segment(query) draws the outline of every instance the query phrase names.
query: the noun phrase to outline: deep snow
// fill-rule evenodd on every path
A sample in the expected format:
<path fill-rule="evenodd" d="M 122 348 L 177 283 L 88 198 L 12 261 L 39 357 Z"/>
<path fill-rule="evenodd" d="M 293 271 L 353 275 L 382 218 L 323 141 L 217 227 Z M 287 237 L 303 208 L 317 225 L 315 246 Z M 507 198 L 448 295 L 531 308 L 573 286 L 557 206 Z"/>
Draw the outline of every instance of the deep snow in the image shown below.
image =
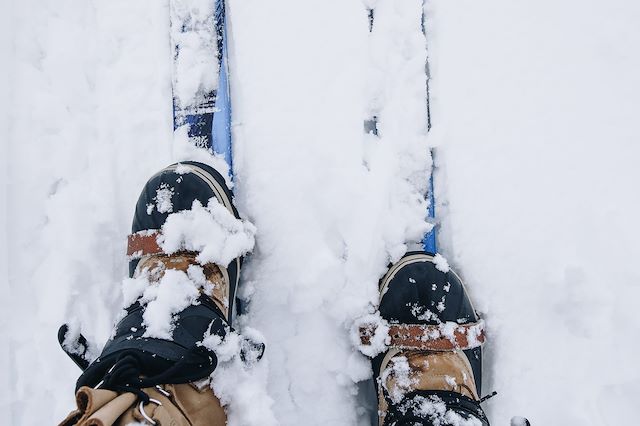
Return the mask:
<path fill-rule="evenodd" d="M 640 318 L 634 313 L 640 290 L 637 212 L 640 207 L 636 113 L 639 107 L 640 6 L 629 0 L 595 1 L 428 0 L 433 129 L 425 138 L 422 73 L 425 46 L 413 14 L 420 6 L 419 0 L 365 2 L 377 6 L 378 32 L 369 37 L 365 4 L 360 0 L 229 0 L 236 202 L 242 214 L 257 226 L 256 247 L 244 270 L 242 294 L 252 302 L 242 324 L 261 331 L 269 346 L 257 378 L 265 381 L 273 406 L 267 405 L 243 370 L 238 372 L 246 423 L 256 420 L 247 412 L 272 413 L 281 424 L 366 424 L 372 403 L 366 390 L 367 364 L 348 339 L 351 322 L 375 299 L 376 283 L 388 259 L 400 256 L 407 241 L 424 231 L 422 193 L 430 161 L 425 148 L 436 145 L 436 182 L 441 250 L 451 266 L 462 274 L 487 322 L 488 336 L 485 391 L 500 392 L 485 405 L 494 425 L 505 425 L 513 415 L 525 415 L 538 425 L 635 425 L 634 404 L 640 400 L 640 376 L 635 365 Z M 2 72 L 0 128 L 3 143 L 0 224 L 0 281 L 2 350 L 1 423 L 26 425 L 48 423 L 63 417 L 73 404 L 72 388 L 79 371 L 57 347 L 56 328 L 67 319 L 82 324 L 84 333 L 103 343 L 121 307 L 120 281 L 126 275 L 125 244 L 135 200 L 146 178 L 173 160 L 185 158 L 184 146 L 172 147 L 169 10 L 167 2 L 114 0 L 26 0 L 3 7 L 4 30 Z M 380 139 L 362 136 L 362 121 L 373 113 L 380 114 Z M 234 388 L 229 376 L 221 375 L 220 387 Z"/>
<path fill-rule="evenodd" d="M 640 374 L 635 366 L 640 325 L 636 304 L 640 296 L 640 274 L 637 269 L 639 229 L 637 222 L 640 194 L 637 188 L 640 151 L 636 114 L 640 106 L 639 4 L 628 1 L 481 1 L 431 2 L 431 23 L 434 114 L 433 142 L 440 145 L 437 156 L 439 201 L 448 204 L 443 229 L 443 249 L 454 267 L 460 267 L 474 295 L 477 307 L 485 313 L 491 339 L 488 347 L 491 376 L 489 387 L 501 393 L 487 404 L 495 424 L 506 424 L 510 415 L 521 414 L 540 425 L 613 425 L 638 423 L 632 408 L 640 399 Z"/>

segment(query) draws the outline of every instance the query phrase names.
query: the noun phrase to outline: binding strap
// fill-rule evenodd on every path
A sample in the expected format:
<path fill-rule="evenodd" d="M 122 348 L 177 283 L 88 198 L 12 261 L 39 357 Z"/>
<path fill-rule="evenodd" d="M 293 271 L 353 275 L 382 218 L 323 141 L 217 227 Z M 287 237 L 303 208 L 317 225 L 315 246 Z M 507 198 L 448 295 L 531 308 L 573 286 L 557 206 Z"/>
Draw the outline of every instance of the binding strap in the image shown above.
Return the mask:
<path fill-rule="evenodd" d="M 163 253 L 162 249 L 158 243 L 157 239 L 161 234 L 159 230 L 145 230 L 129 235 L 128 239 L 127 256 L 134 259 L 140 258 L 146 255 L 157 254 Z"/>
<path fill-rule="evenodd" d="M 414 324 L 408 325 L 404 324 L 400 325 L 394 324 L 388 326 L 388 337 L 386 341 L 388 347 L 407 350 L 451 351 L 472 349 L 480 346 L 485 342 L 484 321 L 481 320 L 475 323 L 461 324 L 450 322 L 437 325 Z M 376 325 L 369 324 L 360 326 L 359 330 L 361 345 L 371 345 L 371 340 L 377 329 Z"/>

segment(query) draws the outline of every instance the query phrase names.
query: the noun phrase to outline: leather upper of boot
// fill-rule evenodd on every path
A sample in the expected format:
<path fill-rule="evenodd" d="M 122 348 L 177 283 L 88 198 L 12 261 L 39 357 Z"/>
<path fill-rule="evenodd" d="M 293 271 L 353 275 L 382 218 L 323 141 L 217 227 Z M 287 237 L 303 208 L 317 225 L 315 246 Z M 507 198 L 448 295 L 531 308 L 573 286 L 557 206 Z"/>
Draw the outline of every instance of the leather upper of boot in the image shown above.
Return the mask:
<path fill-rule="evenodd" d="M 201 265 L 196 261 L 196 253 L 180 252 L 172 255 L 159 254 L 146 256 L 139 260 L 134 277 L 143 270 L 147 270 L 151 282 L 159 282 L 167 269 L 179 270 L 186 273 L 191 265 L 201 267 L 208 284 L 201 292 L 213 301 L 223 314 L 228 323 L 229 321 L 227 315 L 229 306 L 230 286 L 228 273 L 226 269 L 212 263 Z"/>
<path fill-rule="evenodd" d="M 481 348 L 450 351 L 402 350 L 393 347 L 373 359 L 373 367 L 379 399 L 380 424 L 385 424 L 385 417 L 395 418 L 395 415 L 386 416 L 406 403 L 417 395 L 421 398 L 443 393 L 460 396 L 480 411 L 479 400 L 481 377 Z M 442 325 L 447 323 L 466 324 L 476 323 L 478 318 L 460 277 L 451 269 L 436 265 L 433 255 L 423 252 L 409 252 L 395 264 L 391 266 L 380 282 L 380 316 L 390 324 L 409 325 Z"/>
<path fill-rule="evenodd" d="M 380 281 L 381 296 L 379 310 L 381 317 L 392 324 L 419 324 L 436 325 L 448 322 L 467 324 L 476 322 L 478 318 L 465 288 L 459 276 L 450 268 L 444 272 L 435 265 L 433 255 L 423 252 L 409 252 L 395 264 L 391 266 L 388 272 Z M 477 393 L 481 393 L 481 348 L 472 349 L 463 351 L 473 372 Z M 373 359 L 374 375 L 379 376 L 385 353 Z"/>
<path fill-rule="evenodd" d="M 399 402 L 405 394 L 417 390 L 431 390 L 456 392 L 474 400 L 479 399 L 475 384 L 473 372 L 465 355 L 459 351 L 453 352 L 436 352 L 406 351 L 391 358 L 384 368 L 381 376 L 382 384 L 391 399 Z"/>

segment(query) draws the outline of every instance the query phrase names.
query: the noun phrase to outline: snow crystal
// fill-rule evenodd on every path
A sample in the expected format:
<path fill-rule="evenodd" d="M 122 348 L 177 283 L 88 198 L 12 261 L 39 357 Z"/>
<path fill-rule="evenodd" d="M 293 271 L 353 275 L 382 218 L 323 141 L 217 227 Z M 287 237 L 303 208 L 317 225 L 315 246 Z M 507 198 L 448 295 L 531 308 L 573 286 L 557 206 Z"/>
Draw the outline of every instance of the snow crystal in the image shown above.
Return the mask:
<path fill-rule="evenodd" d="M 439 330 L 441 335 L 452 341 L 456 340 L 455 339 L 455 332 L 458 328 L 459 326 L 456 322 L 450 321 L 446 321 L 448 322 L 442 322 L 439 326 Z"/>
<path fill-rule="evenodd" d="M 214 287 L 214 283 L 213 283 L 207 279 L 203 268 L 199 265 L 189 265 L 187 269 L 187 274 L 190 279 L 195 283 L 202 288 L 205 294 L 211 296 L 213 293 Z"/>
<path fill-rule="evenodd" d="M 413 414 L 429 420 L 435 426 L 482 426 L 482 422 L 478 419 L 474 417 L 466 419 L 459 414 L 451 410 L 448 410 L 443 400 L 436 396 L 423 397 L 419 395 L 415 397 L 410 401 L 402 405 L 401 409 L 404 414 L 410 410 Z"/>
<path fill-rule="evenodd" d="M 430 321 L 436 321 L 439 319 L 438 315 L 433 312 L 419 303 L 415 303 L 408 306 L 410 308 L 411 312 L 414 317 L 419 320 Z"/>
<path fill-rule="evenodd" d="M 201 264 L 212 263 L 226 267 L 234 259 L 251 251 L 254 245 L 254 238 L 256 229 L 250 222 L 237 219 L 213 197 L 205 208 L 198 200 L 194 201 L 191 209 L 169 215 L 162 227 L 162 234 L 159 238 L 159 243 L 164 252 L 170 254 L 182 250 L 194 251 L 199 253 L 195 259 Z"/>
<path fill-rule="evenodd" d="M 455 378 L 456 377 L 448 376 L 450 375 L 445 375 L 444 377 L 445 381 L 451 388 L 455 388 L 457 386 L 457 382 Z"/>
<path fill-rule="evenodd" d="M 484 324 L 484 320 L 480 320 L 477 324 L 467 328 L 467 332 L 466 332 L 468 344 L 470 347 L 474 347 L 478 346 L 483 342 L 480 342 L 479 338 L 483 332 L 485 326 Z"/>
<path fill-rule="evenodd" d="M 450 268 L 448 263 L 446 259 L 439 253 L 437 253 L 433 258 L 433 262 L 438 270 L 445 273 L 449 272 Z"/>
<path fill-rule="evenodd" d="M 442 420 L 447 411 L 444 402 L 440 398 L 435 396 L 429 397 L 417 396 L 411 400 L 408 404 L 403 404 L 401 408 L 402 412 L 405 413 L 410 410 L 415 414 L 425 418 L 428 418 L 434 422 Z"/>
<path fill-rule="evenodd" d="M 205 334 L 203 339 L 200 343 L 202 346 L 214 352 L 219 362 L 228 362 L 234 357 L 240 355 L 240 344 L 241 338 L 237 332 L 228 330 L 224 338 L 216 334 L 211 334 L 209 329 Z"/>
<path fill-rule="evenodd" d="M 163 182 L 156 191 L 156 195 L 154 198 L 158 212 L 163 213 L 169 213 L 173 212 L 173 207 L 172 198 L 174 194 L 174 188 Z M 149 207 L 147 205 L 147 213 L 150 214 Z"/>
<path fill-rule="evenodd" d="M 397 404 L 401 402 L 405 394 L 413 389 L 417 382 L 417 378 L 411 376 L 412 370 L 407 358 L 404 356 L 395 356 L 390 360 L 388 365 L 380 376 L 380 383 L 387 391 L 392 401 Z M 388 386 L 388 381 L 393 378 L 392 384 L 394 385 Z"/>
<path fill-rule="evenodd" d="M 175 171 L 175 173 L 181 175 L 188 174 L 192 172 L 194 170 L 188 164 L 180 163 L 176 166 Z"/>

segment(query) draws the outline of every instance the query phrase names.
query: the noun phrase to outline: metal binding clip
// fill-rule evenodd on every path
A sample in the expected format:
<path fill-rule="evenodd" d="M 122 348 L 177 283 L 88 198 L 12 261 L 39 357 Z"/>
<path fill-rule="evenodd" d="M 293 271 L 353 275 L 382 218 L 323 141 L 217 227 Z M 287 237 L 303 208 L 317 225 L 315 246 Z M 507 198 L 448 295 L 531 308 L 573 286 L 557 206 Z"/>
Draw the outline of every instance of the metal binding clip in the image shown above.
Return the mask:
<path fill-rule="evenodd" d="M 157 422 L 152 419 L 152 418 L 148 416 L 144 410 L 144 401 L 141 401 L 139 405 L 139 410 L 141 414 L 145 419 L 147 421 L 153 425 L 157 425 Z M 153 403 L 159 406 L 162 406 L 162 403 L 155 399 L 151 398 L 150 397 L 149 402 Z"/>
<path fill-rule="evenodd" d="M 165 396 L 169 398 L 171 397 L 171 394 L 159 385 L 156 385 L 155 387 L 158 391 L 159 392 Z"/>

